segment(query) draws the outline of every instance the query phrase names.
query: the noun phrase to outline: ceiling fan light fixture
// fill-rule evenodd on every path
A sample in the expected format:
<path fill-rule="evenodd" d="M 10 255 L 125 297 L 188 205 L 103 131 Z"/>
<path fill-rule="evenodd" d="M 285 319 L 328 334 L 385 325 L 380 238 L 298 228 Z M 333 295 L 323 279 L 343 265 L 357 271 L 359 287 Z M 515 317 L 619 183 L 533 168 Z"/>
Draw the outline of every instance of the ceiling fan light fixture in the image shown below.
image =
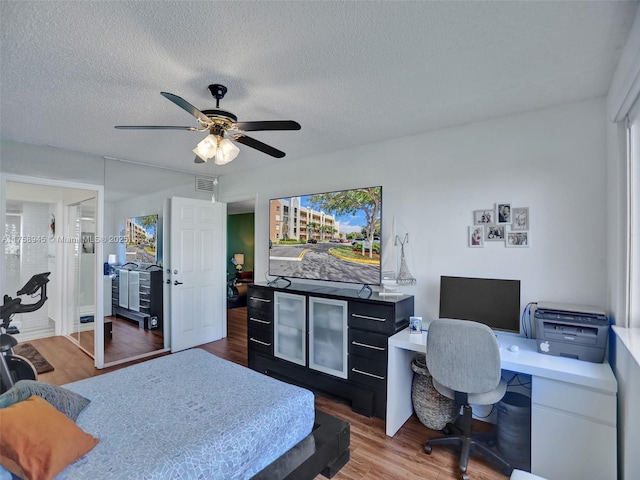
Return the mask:
<path fill-rule="evenodd" d="M 223 165 L 230 162 L 236 158 L 240 150 L 235 144 L 228 139 L 225 138 L 219 141 L 217 152 L 215 154 L 215 164 L 219 165 Z"/>
<path fill-rule="evenodd" d="M 202 140 L 196 147 L 193 152 L 205 162 L 209 159 L 214 157 L 216 153 L 217 149 L 217 138 L 212 134 L 210 134 Z"/>

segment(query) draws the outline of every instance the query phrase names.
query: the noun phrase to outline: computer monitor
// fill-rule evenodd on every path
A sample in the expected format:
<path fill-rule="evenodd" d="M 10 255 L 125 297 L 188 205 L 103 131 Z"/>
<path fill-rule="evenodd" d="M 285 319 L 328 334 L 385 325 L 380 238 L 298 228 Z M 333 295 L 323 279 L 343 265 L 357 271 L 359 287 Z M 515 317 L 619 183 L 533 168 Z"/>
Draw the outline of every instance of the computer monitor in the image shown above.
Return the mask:
<path fill-rule="evenodd" d="M 491 329 L 516 333 L 520 333 L 520 280 L 510 280 L 441 276 L 440 287 L 440 296 L 439 317 L 476 321 L 488 325 Z"/>

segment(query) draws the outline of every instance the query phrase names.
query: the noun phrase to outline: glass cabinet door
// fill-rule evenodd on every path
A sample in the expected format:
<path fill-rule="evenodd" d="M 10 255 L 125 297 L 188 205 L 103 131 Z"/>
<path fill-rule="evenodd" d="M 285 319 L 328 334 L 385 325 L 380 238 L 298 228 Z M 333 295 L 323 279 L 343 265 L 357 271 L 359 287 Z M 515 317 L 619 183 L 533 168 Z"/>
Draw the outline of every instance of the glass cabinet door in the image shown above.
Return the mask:
<path fill-rule="evenodd" d="M 274 299 L 275 306 L 274 311 L 274 355 L 285 360 L 304 366 L 306 365 L 306 297 L 304 296 L 279 292 L 274 292 Z"/>
<path fill-rule="evenodd" d="M 348 337 L 347 330 L 347 301 L 309 297 L 309 328 L 310 332 L 309 343 L 309 367 L 316 370 L 346 379 L 348 375 L 347 362 L 347 341 Z"/>

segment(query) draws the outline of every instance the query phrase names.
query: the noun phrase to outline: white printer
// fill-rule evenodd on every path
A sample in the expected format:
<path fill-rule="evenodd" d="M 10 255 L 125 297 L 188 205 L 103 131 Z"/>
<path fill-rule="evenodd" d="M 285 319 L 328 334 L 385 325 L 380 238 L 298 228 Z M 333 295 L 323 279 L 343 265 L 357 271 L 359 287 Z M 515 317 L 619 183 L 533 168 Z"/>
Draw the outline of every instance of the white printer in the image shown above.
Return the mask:
<path fill-rule="evenodd" d="M 607 344 L 609 326 L 608 318 L 603 310 L 591 306 L 544 302 L 538 302 L 537 307 L 534 313 L 536 343 L 538 352 L 551 355 L 568 357 L 596 363 L 603 363 Z"/>

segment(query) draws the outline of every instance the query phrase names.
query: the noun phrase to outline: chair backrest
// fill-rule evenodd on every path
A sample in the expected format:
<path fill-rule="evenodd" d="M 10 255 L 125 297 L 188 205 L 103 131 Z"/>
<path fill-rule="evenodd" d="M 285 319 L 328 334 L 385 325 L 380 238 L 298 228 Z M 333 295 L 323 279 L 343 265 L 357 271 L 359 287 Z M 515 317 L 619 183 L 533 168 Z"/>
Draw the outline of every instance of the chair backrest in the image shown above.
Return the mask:
<path fill-rule="evenodd" d="M 491 391 L 499 384 L 501 376 L 501 366 L 499 345 L 494 332 L 486 325 L 476 322 L 466 320 L 446 319 L 438 319 L 430 323 L 428 332 L 426 357 L 428 370 L 434 379 L 442 385 L 458 392 L 471 393 L 485 393 Z"/>

